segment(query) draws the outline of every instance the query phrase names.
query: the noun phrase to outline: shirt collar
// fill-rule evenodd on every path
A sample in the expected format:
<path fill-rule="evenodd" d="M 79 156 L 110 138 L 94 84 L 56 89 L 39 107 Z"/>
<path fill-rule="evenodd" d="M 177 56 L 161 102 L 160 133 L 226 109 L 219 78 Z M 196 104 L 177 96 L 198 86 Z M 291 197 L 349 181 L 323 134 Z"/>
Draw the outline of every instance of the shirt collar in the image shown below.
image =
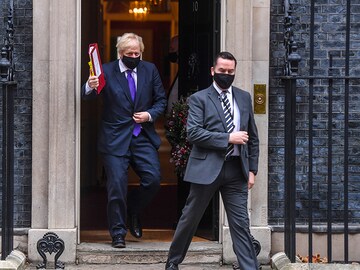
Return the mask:
<path fill-rule="evenodd" d="M 219 95 L 224 91 L 230 94 L 232 94 L 232 86 L 230 86 L 227 90 L 223 90 L 219 88 L 215 82 L 213 82 L 213 85 L 216 90 L 217 91 Z"/>

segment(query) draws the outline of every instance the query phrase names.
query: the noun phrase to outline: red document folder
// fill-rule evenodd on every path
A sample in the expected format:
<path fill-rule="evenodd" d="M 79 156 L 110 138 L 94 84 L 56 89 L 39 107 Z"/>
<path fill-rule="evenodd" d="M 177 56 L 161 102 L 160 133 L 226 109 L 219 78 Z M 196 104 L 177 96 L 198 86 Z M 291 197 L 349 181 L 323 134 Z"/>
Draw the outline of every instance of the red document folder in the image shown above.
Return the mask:
<path fill-rule="evenodd" d="M 100 56 L 97 43 L 92 43 L 94 44 L 89 44 L 89 56 L 90 60 L 89 64 L 90 68 L 90 75 L 93 76 L 97 76 L 99 80 L 99 85 L 97 89 L 96 88 L 97 94 L 99 94 L 105 85 L 105 79 L 102 67 L 102 65 Z"/>

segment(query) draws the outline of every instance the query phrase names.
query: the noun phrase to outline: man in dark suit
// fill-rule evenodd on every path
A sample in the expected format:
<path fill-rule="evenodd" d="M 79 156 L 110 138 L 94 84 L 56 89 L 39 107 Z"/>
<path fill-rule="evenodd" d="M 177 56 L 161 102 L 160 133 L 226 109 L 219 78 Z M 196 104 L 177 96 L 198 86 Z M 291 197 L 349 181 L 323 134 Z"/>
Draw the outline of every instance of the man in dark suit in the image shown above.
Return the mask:
<path fill-rule="evenodd" d="M 160 187 L 160 164 L 157 150 L 161 142 L 159 137 L 155 130 L 154 121 L 163 114 L 166 107 L 166 95 L 157 69 L 154 64 L 141 60 L 141 55 L 144 50 L 144 45 L 141 37 L 132 33 L 126 33 L 118 39 L 117 48 L 119 59 L 103 66 L 106 84 L 100 93 L 103 98 L 103 110 L 98 144 L 98 148 L 101 154 L 107 179 L 107 192 L 108 200 L 107 209 L 109 230 L 112 238 L 112 246 L 116 248 L 125 248 L 125 236 L 127 232 L 126 221 L 127 213 L 129 217 L 130 232 L 137 238 L 142 237 L 142 230 L 139 218 L 140 212 L 152 199 Z M 100 85 L 97 76 L 90 76 L 87 82 L 82 88 L 82 97 L 85 99 L 97 96 L 95 89 Z M 140 186 L 127 196 L 128 180 L 128 169 L 130 165 L 140 178 Z"/>
<path fill-rule="evenodd" d="M 183 261 L 196 229 L 207 206 L 216 191 L 220 190 L 228 219 L 235 254 L 241 270 L 258 270 L 258 264 L 250 233 L 247 202 L 248 190 L 253 187 L 258 167 L 259 145 L 258 135 L 253 113 L 251 97 L 249 93 L 232 86 L 235 74 L 237 61 L 230 52 L 221 52 L 216 57 L 211 72 L 215 82 L 208 88 L 191 95 L 189 99 L 189 113 L 187 121 L 187 136 L 193 147 L 187 165 L 184 180 L 191 183 L 190 192 L 171 244 L 166 265 L 167 270 L 178 269 L 178 265 Z"/>

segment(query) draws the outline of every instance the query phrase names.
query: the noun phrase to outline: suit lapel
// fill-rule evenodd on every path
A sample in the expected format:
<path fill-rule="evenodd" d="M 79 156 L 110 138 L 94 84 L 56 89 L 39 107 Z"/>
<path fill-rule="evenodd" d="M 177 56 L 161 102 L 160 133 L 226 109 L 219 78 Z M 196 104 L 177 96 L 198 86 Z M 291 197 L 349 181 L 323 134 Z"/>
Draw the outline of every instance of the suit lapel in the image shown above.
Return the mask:
<path fill-rule="evenodd" d="M 119 65 L 119 61 L 115 61 L 114 71 L 113 73 L 120 85 L 120 87 L 119 91 L 122 90 L 123 90 L 125 95 L 130 103 L 132 104 L 134 103 L 132 100 L 128 83 L 126 76 L 126 71 L 125 73 L 121 73 Z"/>
<path fill-rule="evenodd" d="M 226 122 L 224 112 L 220 102 L 219 95 L 215 88 L 212 86 L 210 86 L 208 94 L 210 99 L 213 103 L 219 115 L 223 125 L 223 126 L 226 131 Z"/>
<path fill-rule="evenodd" d="M 135 103 L 135 107 L 136 107 L 140 99 L 142 89 L 145 82 L 145 77 L 146 77 L 144 68 L 143 67 L 142 62 L 141 60 L 137 68 L 137 83 L 136 92 Z"/>

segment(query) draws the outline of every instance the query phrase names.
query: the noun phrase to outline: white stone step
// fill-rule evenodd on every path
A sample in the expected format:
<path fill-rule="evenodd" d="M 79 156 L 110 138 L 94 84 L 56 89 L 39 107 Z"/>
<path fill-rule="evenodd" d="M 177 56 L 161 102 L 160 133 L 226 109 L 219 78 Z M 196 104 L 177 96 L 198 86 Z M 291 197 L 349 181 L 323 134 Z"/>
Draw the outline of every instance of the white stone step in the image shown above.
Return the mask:
<path fill-rule="evenodd" d="M 79 264 L 152 264 L 165 263 L 167 258 L 170 242 L 127 242 L 127 247 L 123 249 L 112 248 L 109 243 L 81 243 L 77 248 L 77 259 Z M 193 242 L 190 246 L 189 250 L 183 263 L 186 264 L 212 264 L 219 265 L 222 260 L 222 245 L 216 242 L 206 241 L 204 242 Z"/>

